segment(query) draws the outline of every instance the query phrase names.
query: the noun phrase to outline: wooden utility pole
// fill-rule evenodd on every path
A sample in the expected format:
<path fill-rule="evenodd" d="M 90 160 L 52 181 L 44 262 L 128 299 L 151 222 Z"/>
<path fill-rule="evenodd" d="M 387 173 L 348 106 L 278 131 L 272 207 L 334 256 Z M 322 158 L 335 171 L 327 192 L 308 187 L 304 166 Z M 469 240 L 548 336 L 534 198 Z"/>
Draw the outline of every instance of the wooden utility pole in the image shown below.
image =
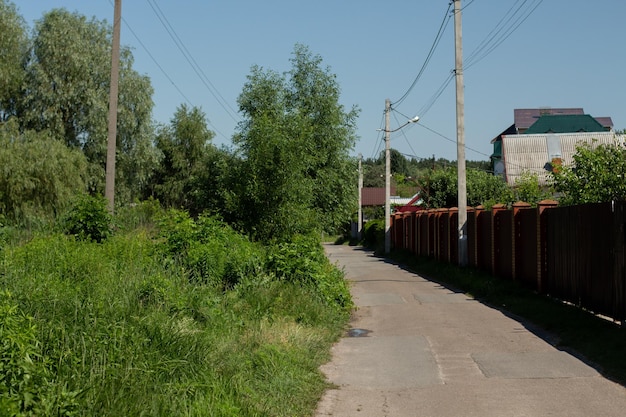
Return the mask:
<path fill-rule="evenodd" d="M 113 35 L 112 42 L 112 52 L 110 82 L 109 113 L 108 118 L 108 136 L 107 147 L 106 170 L 105 195 L 108 202 L 108 209 L 112 215 L 114 211 L 115 195 L 115 178 L 117 119 L 118 97 L 119 69 L 120 45 L 121 4 L 121 0 L 115 0 L 114 9 Z"/>
<path fill-rule="evenodd" d="M 385 254 L 389 254 L 391 250 L 391 237 L 390 230 L 391 222 L 390 218 L 391 214 L 390 201 L 391 178 L 390 155 L 390 120 L 391 104 L 390 99 L 386 99 L 385 104 L 385 249 Z"/>
<path fill-rule="evenodd" d="M 461 5 L 461 0 L 454 0 L 455 47 L 456 103 L 457 141 L 457 161 L 458 183 L 458 252 L 459 266 L 467 266 L 468 262 L 467 216 L 466 174 L 465 146 L 464 129 L 464 94 L 463 75 L 462 42 Z"/>
<path fill-rule="evenodd" d="M 359 153 L 358 170 L 358 176 L 359 174 L 358 182 L 358 207 L 357 230 L 357 238 L 359 241 L 362 237 L 362 227 L 363 223 L 362 218 L 363 218 L 362 213 L 362 196 L 363 182 L 362 159 L 362 155 L 363 154 Z"/>

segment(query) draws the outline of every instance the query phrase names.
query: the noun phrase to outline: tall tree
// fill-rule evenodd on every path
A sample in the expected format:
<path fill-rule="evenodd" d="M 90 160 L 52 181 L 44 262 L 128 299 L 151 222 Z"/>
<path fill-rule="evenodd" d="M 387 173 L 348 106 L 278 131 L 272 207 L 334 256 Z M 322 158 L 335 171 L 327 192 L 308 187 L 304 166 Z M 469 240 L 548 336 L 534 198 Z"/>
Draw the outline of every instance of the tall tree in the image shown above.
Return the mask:
<path fill-rule="evenodd" d="M 106 152 L 108 100 L 112 28 L 105 22 L 92 19 L 61 9 L 55 9 L 45 14 L 35 25 L 32 53 L 27 69 L 26 89 L 20 114 L 24 129 L 47 130 L 69 146 L 82 149 L 91 164 L 90 189 L 99 192 L 103 189 Z M 132 69 L 132 54 L 126 47 L 121 51 L 118 125 L 119 191 L 128 198 L 138 195 L 137 187 L 145 181 L 155 162 L 154 150 L 151 145 L 152 131 L 151 116 L 153 91 L 148 78 L 140 75 Z"/>
<path fill-rule="evenodd" d="M 301 45 L 296 45 L 291 61 L 292 69 L 283 75 L 254 66 L 239 98 L 239 105 L 245 119 L 240 124 L 234 142 L 242 159 L 239 175 L 241 181 L 239 189 L 233 191 L 247 217 L 241 220 L 248 231 L 261 239 L 285 239 L 296 233 L 319 227 L 328 231 L 338 228 L 342 222 L 348 221 L 356 202 L 356 173 L 353 160 L 348 155 L 355 143 L 355 122 L 358 112 L 356 107 L 347 112 L 339 102 L 340 89 L 335 76 L 329 69 L 321 67 L 322 59 Z"/>
<path fill-rule="evenodd" d="M 183 104 L 176 111 L 169 125 L 161 128 L 156 138 L 156 145 L 163 155 L 160 167 L 156 172 L 153 185 L 155 194 L 160 201 L 168 206 L 186 209 L 196 213 L 201 210 L 198 194 L 202 189 L 201 180 L 208 155 L 212 147 L 210 143 L 215 134 L 208 129 L 205 114 L 197 107 L 189 108 Z"/>
<path fill-rule="evenodd" d="M 25 23 L 22 17 L 18 14 L 14 4 L 4 0 L 0 0 L 0 122 L 5 121 L 11 116 L 16 114 L 18 101 L 17 100 L 20 96 L 26 72 L 25 69 L 28 47 L 28 38 Z"/>

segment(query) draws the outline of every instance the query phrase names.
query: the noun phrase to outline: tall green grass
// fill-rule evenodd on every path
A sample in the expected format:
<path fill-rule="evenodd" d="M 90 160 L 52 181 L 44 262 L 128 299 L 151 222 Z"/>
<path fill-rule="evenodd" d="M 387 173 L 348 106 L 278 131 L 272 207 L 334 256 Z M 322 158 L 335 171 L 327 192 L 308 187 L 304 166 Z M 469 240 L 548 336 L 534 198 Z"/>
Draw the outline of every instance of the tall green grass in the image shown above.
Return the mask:
<path fill-rule="evenodd" d="M 170 212 L 158 221 L 154 235 L 145 228 L 119 232 L 100 243 L 80 241 L 62 234 L 40 235 L 22 244 L 5 244 L 0 250 L 0 327 L 1 353 L 0 415 L 129 416 L 303 416 L 311 414 L 326 385 L 318 366 L 329 359 L 329 349 L 344 327 L 352 304 L 342 274 L 323 257 L 319 242 L 292 243 L 290 249 L 310 262 L 300 276 L 280 275 L 267 253 L 281 254 L 280 248 L 261 248 L 214 218 L 202 217 L 194 221 L 181 212 Z M 288 273 L 290 257 L 282 270 Z"/>

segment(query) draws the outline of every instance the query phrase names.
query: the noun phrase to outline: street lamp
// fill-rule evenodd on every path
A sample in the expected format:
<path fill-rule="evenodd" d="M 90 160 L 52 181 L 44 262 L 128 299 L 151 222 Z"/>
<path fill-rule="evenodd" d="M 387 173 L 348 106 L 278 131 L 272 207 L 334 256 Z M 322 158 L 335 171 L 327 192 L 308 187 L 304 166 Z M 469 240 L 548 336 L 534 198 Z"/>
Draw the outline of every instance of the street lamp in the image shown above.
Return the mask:
<path fill-rule="evenodd" d="M 391 249 L 391 242 L 390 229 L 391 223 L 390 218 L 391 214 L 390 199 L 390 190 L 391 186 L 390 181 L 391 172 L 390 163 L 390 133 L 397 131 L 412 123 L 417 123 L 419 120 L 419 116 L 416 116 L 397 128 L 389 131 L 391 105 L 389 99 L 386 99 L 385 112 L 385 129 L 378 129 L 378 131 L 385 131 L 385 214 L 385 254 L 389 253 Z"/>

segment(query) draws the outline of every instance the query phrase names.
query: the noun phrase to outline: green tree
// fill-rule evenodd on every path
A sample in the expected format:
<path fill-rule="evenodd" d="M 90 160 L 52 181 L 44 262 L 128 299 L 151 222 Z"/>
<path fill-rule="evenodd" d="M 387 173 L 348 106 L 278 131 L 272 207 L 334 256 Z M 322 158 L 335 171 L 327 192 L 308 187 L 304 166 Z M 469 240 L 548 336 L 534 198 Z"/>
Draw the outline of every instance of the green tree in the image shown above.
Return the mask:
<path fill-rule="evenodd" d="M 234 202 L 242 216 L 240 222 L 248 232 L 261 239 L 288 239 L 294 234 L 318 228 L 332 232 L 349 219 L 356 206 L 356 173 L 354 160 L 348 155 L 355 143 L 355 122 L 358 111 L 355 107 L 347 112 L 339 102 L 339 88 L 335 76 L 326 68 L 321 67 L 322 57 L 312 55 L 306 46 L 296 45 L 291 63 L 293 69 L 283 75 L 254 66 L 239 98 L 239 105 L 244 118 L 234 139 L 237 154 L 242 162 L 234 173 L 239 179 L 238 186 L 233 188 L 229 200 Z"/>
<path fill-rule="evenodd" d="M 430 171 L 419 178 L 418 182 L 420 186 L 426 206 L 430 208 L 455 207 L 458 205 L 458 189 L 457 185 L 458 179 L 456 167 L 447 167 L 449 168 Z M 468 206 L 488 205 L 498 202 L 509 202 L 510 198 L 510 192 L 507 186 L 500 178 L 483 171 L 468 168 L 466 177 L 467 191 L 467 202 Z"/>
<path fill-rule="evenodd" d="M 626 199 L 626 149 L 619 145 L 599 145 L 595 147 L 591 144 L 584 144 L 577 147 L 577 150 L 573 157 L 573 166 L 554 166 L 551 175 L 555 191 L 560 194 L 559 201 L 560 205 L 569 205 L 602 202 Z"/>
<path fill-rule="evenodd" d="M 22 87 L 25 76 L 25 62 L 27 57 L 28 45 L 28 38 L 25 23 L 22 17 L 18 14 L 14 4 L 4 0 L 0 0 L 0 118 L 0 122 L 5 121 L 11 116 L 16 114 L 17 108 L 17 98 L 21 97 Z"/>
<path fill-rule="evenodd" d="M 523 172 L 520 178 L 516 179 L 515 183 L 511 191 L 512 193 L 512 202 L 520 201 L 528 203 L 534 206 L 539 202 L 546 199 L 551 198 L 550 192 L 539 184 L 538 175 L 527 172 Z"/>
<path fill-rule="evenodd" d="M 185 209 L 195 213 L 200 212 L 199 201 L 199 194 L 202 187 L 201 182 L 209 153 L 213 147 L 210 143 L 215 134 L 208 129 L 205 114 L 197 107 L 189 108 L 184 104 L 178 107 L 169 125 L 161 128 L 156 138 L 156 145 L 163 155 L 160 166 L 156 171 L 153 186 L 155 196 L 168 207 Z"/>
<path fill-rule="evenodd" d="M 111 27 L 105 22 L 92 19 L 61 9 L 55 9 L 45 14 L 35 25 L 32 51 L 27 68 L 26 85 L 19 114 L 23 129 L 46 130 L 68 146 L 81 149 L 91 164 L 89 186 L 91 192 L 102 192 L 104 185 L 104 173 L 106 156 L 107 126 L 111 57 Z M 138 188 L 146 183 L 149 172 L 154 166 L 156 155 L 151 145 L 152 133 L 151 113 L 153 104 L 151 97 L 153 91 L 148 78 L 140 75 L 132 69 L 132 55 L 128 48 L 122 48 L 120 59 L 120 75 L 117 136 L 119 165 L 116 185 L 122 201 L 138 196 Z"/>
<path fill-rule="evenodd" d="M 74 196 L 84 192 L 87 174 L 87 163 L 81 151 L 69 149 L 59 141 L 51 140 L 46 132 L 37 133 L 30 131 L 20 134 L 14 119 L 0 126 L 0 213 L 15 221 L 23 224 L 39 217 L 52 218 L 61 212 L 71 201 Z"/>
<path fill-rule="evenodd" d="M 363 171 L 364 187 L 376 187 L 378 188 L 385 187 L 385 168 L 384 164 L 378 164 L 370 160 L 367 160 L 362 163 Z"/>

